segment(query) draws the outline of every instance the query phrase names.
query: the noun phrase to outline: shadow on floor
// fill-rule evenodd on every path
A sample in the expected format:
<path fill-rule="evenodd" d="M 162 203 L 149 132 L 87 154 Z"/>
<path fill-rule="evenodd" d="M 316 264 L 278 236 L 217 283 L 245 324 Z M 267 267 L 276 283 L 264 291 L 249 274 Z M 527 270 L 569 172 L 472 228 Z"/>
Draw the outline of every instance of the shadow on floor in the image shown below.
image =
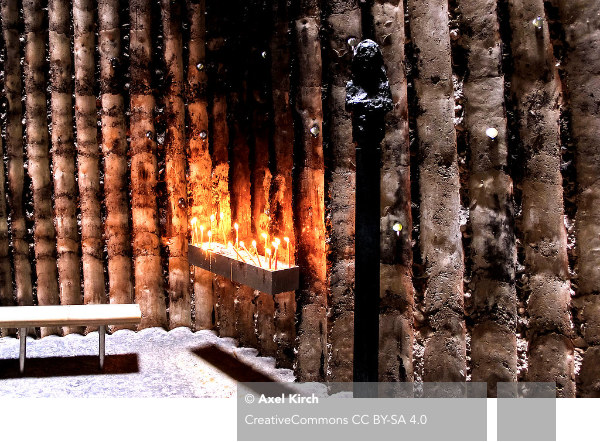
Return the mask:
<path fill-rule="evenodd" d="M 215 345 L 209 345 L 209 346 L 191 349 L 192 352 L 230 377 L 239 382 L 278 382 L 277 380 L 267 375 L 253 367 L 243 362 L 230 353 L 221 349 Z"/>
<path fill-rule="evenodd" d="M 103 375 L 139 373 L 139 363 L 137 354 L 121 354 L 119 355 L 106 355 L 103 370 L 98 367 L 99 361 L 98 356 L 81 356 L 59 357 L 35 358 L 27 358 L 25 362 L 25 369 L 23 375 L 19 371 L 19 359 L 0 359 L 0 379 L 23 378 L 39 378 L 69 376 L 96 375 Z"/>

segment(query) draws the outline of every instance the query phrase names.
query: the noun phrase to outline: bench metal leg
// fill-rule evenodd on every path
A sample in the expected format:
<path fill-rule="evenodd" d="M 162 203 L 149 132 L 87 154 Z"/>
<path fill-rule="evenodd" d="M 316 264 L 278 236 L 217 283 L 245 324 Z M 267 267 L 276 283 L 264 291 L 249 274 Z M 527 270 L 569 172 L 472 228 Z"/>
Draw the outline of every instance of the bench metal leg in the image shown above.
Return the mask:
<path fill-rule="evenodd" d="M 105 356 L 105 326 L 103 325 L 99 327 L 99 363 L 100 369 L 103 369 L 104 362 Z"/>
<path fill-rule="evenodd" d="M 26 345 L 27 329 L 25 328 L 20 328 L 19 330 L 20 342 L 20 352 L 19 359 L 20 369 L 20 373 L 24 372 L 25 359 L 26 355 Z"/>

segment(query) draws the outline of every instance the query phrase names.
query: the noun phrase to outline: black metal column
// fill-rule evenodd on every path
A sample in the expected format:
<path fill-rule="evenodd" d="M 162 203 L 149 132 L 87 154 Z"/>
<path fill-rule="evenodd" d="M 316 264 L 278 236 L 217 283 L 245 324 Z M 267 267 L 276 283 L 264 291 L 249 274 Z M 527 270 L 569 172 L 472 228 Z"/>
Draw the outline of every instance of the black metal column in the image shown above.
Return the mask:
<path fill-rule="evenodd" d="M 384 69 L 382 55 L 376 43 L 370 40 L 364 40 L 356 48 L 352 64 L 352 78 L 347 87 L 346 108 L 352 112 L 353 128 L 353 137 L 356 147 L 355 282 L 354 337 L 354 383 L 378 382 L 379 324 L 380 270 L 380 192 L 381 144 L 385 128 L 384 116 L 392 107 L 391 93 Z M 355 385 L 354 395 L 358 397 L 376 396 L 377 392 L 370 385 Z"/>

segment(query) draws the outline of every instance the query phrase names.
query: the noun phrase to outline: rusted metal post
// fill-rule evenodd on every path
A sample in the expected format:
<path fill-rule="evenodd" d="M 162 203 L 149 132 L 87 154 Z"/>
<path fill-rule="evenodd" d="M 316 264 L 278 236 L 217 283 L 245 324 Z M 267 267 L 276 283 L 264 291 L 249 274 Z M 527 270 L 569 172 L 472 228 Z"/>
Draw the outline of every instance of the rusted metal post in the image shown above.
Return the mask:
<path fill-rule="evenodd" d="M 364 40 L 357 45 L 352 63 L 352 77 L 346 88 L 346 109 L 352 113 L 353 137 L 356 147 L 355 273 L 354 355 L 353 379 L 356 383 L 378 382 L 379 316 L 379 302 L 380 280 L 379 270 L 380 254 L 380 179 L 381 151 L 380 144 L 384 136 L 384 115 L 392 109 L 392 96 L 383 63 L 383 58 L 377 44 L 371 40 Z M 354 395 L 362 397 L 376 395 L 376 389 L 372 390 L 366 385 L 355 386 Z"/>

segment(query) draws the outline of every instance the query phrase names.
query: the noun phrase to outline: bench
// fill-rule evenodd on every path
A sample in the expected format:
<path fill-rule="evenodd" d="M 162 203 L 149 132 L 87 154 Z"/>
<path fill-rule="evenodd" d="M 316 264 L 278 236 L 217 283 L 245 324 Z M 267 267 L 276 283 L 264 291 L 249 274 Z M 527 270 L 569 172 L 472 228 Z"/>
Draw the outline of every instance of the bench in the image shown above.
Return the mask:
<path fill-rule="evenodd" d="M 105 334 L 107 325 L 135 325 L 141 321 L 141 311 L 138 304 L 88 304 L 85 305 L 22 306 L 14 306 L 0 307 L 0 328 L 18 328 L 20 337 L 20 372 L 23 373 L 25 361 L 27 328 L 36 327 L 61 326 L 99 326 L 99 364 L 101 370 L 104 364 L 105 350 Z"/>

